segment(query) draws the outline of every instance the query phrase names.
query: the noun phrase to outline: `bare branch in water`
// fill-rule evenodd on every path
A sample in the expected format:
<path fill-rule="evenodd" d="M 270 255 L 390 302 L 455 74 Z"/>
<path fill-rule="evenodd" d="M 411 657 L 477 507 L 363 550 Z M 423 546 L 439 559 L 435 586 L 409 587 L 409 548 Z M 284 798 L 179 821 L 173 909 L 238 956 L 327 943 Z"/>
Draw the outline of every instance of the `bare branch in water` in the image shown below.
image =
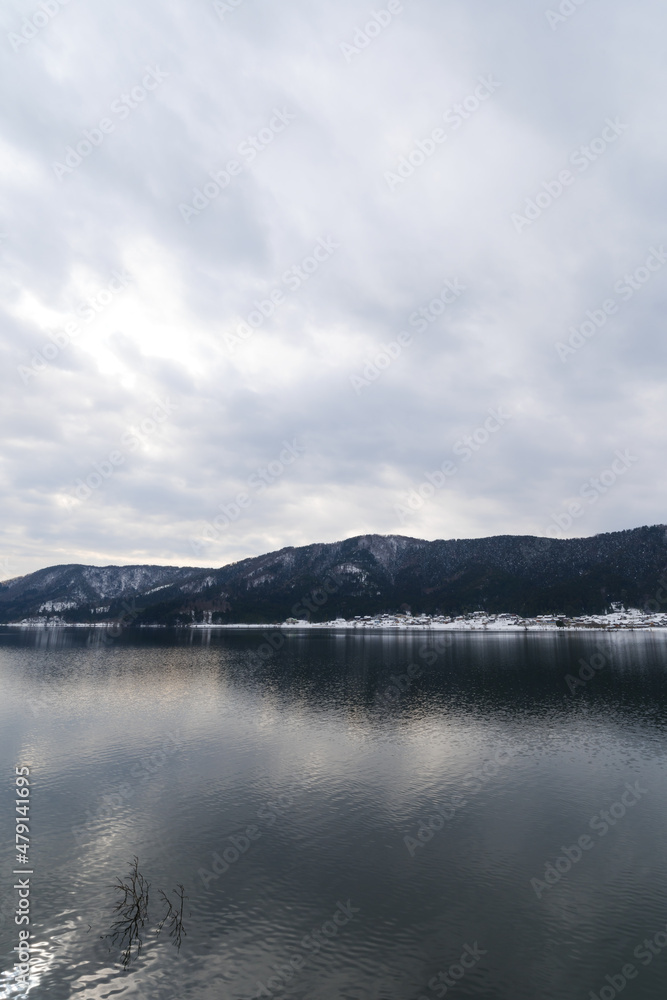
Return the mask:
<path fill-rule="evenodd" d="M 138 858 L 135 856 L 129 872 L 125 879 L 118 878 L 111 886 L 119 895 L 113 911 L 118 916 L 111 928 L 109 934 L 102 936 L 121 948 L 121 958 L 124 969 L 129 966 L 133 958 L 138 957 L 142 949 L 144 929 L 149 919 L 148 911 L 150 883 L 140 872 L 138 866 Z M 187 898 L 183 884 L 179 883 L 172 893 L 177 898 L 174 903 L 163 890 L 159 890 L 159 895 L 166 907 L 166 912 L 156 928 L 156 934 L 159 935 L 166 923 L 169 927 L 169 936 L 179 951 L 186 932 L 184 926 L 184 903 Z"/>
<path fill-rule="evenodd" d="M 118 878 L 111 887 L 121 894 L 114 908 L 114 912 L 120 915 L 111 927 L 110 938 L 113 944 L 119 945 L 122 951 L 122 964 L 126 968 L 130 965 L 135 947 L 137 958 L 142 948 L 142 934 L 148 918 L 148 908 L 150 884 L 138 870 L 138 858 L 135 856 L 128 875 L 125 880 Z"/>
<path fill-rule="evenodd" d="M 173 892 L 176 896 L 178 901 L 176 907 L 163 890 L 159 890 L 159 894 L 167 907 L 165 915 L 158 925 L 156 932 L 158 937 L 165 923 L 169 923 L 169 935 L 179 951 L 182 941 L 182 937 L 187 935 L 183 924 L 184 902 L 186 898 L 184 886 L 179 882 Z"/>

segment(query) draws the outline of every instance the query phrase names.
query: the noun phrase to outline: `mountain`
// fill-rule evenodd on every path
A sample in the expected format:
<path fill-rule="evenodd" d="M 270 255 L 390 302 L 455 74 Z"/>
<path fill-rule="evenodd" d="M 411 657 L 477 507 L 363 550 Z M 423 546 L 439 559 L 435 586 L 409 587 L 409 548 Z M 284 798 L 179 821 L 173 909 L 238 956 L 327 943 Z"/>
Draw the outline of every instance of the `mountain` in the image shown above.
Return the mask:
<path fill-rule="evenodd" d="M 339 542 L 287 548 L 215 569 L 157 566 L 94 567 L 78 565 L 53 566 L 0 584 L 0 623 L 33 619 L 69 622 L 121 622 L 125 624 L 186 624 L 194 621 L 218 623 L 276 623 L 291 617 L 321 621 L 409 609 L 414 613 L 512 612 L 526 616 L 553 613 L 571 615 L 606 612 L 614 602 L 653 611 L 667 609 L 667 526 L 660 525 L 573 539 L 559 539 L 506 535 L 477 539 L 428 541 L 401 536 L 363 535 Z"/>

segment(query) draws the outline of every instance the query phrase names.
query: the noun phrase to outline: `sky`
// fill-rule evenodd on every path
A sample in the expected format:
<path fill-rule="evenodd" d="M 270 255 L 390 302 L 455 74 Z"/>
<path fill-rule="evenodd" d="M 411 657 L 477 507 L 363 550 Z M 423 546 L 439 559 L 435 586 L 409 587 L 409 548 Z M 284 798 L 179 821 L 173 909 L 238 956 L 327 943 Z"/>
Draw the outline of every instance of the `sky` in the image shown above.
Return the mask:
<path fill-rule="evenodd" d="M 551 6 L 536 0 L 394 0 L 374 6 L 358 0 L 256 0 L 101 2 L 8 0 L 0 15 L 3 84 L 0 217 L 1 336 L 0 579 L 63 563 L 217 566 L 284 547 L 381 532 L 429 539 L 524 534 L 566 538 L 663 522 L 665 485 L 665 292 L 667 272 L 664 6 L 655 0 L 560 0 Z"/>

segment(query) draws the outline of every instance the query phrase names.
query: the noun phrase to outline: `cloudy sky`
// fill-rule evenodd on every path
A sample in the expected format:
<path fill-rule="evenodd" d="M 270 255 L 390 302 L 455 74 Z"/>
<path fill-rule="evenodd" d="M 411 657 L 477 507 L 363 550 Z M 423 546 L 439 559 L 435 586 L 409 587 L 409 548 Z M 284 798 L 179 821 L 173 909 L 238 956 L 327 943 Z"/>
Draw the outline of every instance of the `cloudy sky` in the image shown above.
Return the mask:
<path fill-rule="evenodd" d="M 395 0 L 375 7 L 360 0 L 115 1 L 8 0 L 1 13 L 3 100 L 0 272 L 2 284 L 1 578 L 64 562 L 218 565 L 278 548 L 375 532 L 439 539 L 514 533 L 571 537 L 665 521 L 665 292 L 667 273 L 664 7 L 655 0 L 560 0 L 551 7 L 537 0 Z"/>

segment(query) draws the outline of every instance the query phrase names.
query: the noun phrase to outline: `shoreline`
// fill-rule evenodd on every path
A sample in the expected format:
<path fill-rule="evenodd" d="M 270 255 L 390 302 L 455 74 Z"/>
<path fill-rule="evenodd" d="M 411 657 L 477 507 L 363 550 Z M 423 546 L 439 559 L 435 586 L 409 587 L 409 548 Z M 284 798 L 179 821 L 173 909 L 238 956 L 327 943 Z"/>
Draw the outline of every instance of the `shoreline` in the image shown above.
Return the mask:
<path fill-rule="evenodd" d="M 539 616 L 525 619 L 508 615 L 490 616 L 477 614 L 468 618 L 459 618 L 448 621 L 427 620 L 423 619 L 399 622 L 370 618 L 347 620 L 340 619 L 326 622 L 288 621 L 280 623 L 229 623 L 195 622 L 180 625 L 146 624 L 121 626 L 124 630 L 129 628 L 144 629 L 174 629 L 201 631 L 261 631 L 274 630 L 297 633 L 320 631 L 347 633 L 372 633 L 399 634 L 445 632 L 481 632 L 501 634 L 513 634 L 531 632 L 598 632 L 613 633 L 629 631 L 667 632 L 667 615 L 651 615 L 636 612 L 616 612 L 606 615 L 567 618 L 563 616 Z M 16 629 L 73 628 L 106 629 L 119 626 L 117 622 L 65 622 L 61 620 L 28 620 L 17 622 L 2 623 L 1 627 Z"/>

